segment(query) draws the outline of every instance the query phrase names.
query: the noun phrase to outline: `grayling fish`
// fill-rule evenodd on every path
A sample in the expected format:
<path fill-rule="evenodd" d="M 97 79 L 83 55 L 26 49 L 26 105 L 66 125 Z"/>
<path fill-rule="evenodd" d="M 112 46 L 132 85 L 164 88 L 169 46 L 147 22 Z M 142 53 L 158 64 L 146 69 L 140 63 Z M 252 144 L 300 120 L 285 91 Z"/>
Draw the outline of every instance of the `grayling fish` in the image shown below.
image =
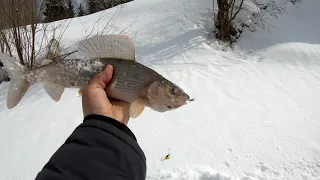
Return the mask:
<path fill-rule="evenodd" d="M 27 69 L 16 60 L 8 55 L 0 54 L 0 59 L 4 65 L 4 69 L 8 72 L 11 82 L 7 97 L 7 107 L 10 109 L 16 106 L 20 101 L 30 86 L 37 83 L 43 83 L 45 90 L 54 101 L 59 101 L 63 93 L 65 88 L 75 88 L 84 89 L 93 76 L 102 71 L 109 64 L 113 65 L 114 70 L 112 79 L 106 89 L 106 91 L 109 97 L 131 103 L 129 111 L 130 117 L 134 118 L 139 116 L 143 111 L 145 106 L 149 107 L 158 112 L 163 112 L 178 108 L 186 104 L 187 101 L 190 100 L 189 96 L 179 87 L 153 70 L 135 61 L 135 47 L 132 41 L 129 37 L 122 35 L 102 35 L 89 38 L 79 42 L 78 47 L 78 53 L 86 57 L 88 60 L 73 59 L 60 61 L 49 63 L 41 67 L 30 70 Z"/>

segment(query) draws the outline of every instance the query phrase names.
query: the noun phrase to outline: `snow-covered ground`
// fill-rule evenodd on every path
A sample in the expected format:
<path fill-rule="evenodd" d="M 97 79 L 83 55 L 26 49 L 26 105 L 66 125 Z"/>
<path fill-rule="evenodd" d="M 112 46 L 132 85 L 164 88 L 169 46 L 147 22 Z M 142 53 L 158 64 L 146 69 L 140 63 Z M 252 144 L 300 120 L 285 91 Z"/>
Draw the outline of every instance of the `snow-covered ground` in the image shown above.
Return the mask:
<path fill-rule="evenodd" d="M 156 70 L 179 85 L 196 100 L 177 110 L 161 114 L 148 109 L 137 119 L 130 121 L 129 126 L 135 134 L 147 157 L 148 180 L 168 179 L 173 180 L 205 180 L 242 179 L 253 180 L 257 179 L 320 180 L 320 34 L 320 25 L 318 20 L 320 0 L 305 0 L 295 5 L 288 4 L 287 14 L 278 18 L 268 18 L 268 30 L 259 29 L 255 32 L 245 31 L 232 51 L 222 51 L 214 44 L 206 45 L 204 22 L 211 17 L 212 0 L 136 0 L 127 4 L 116 16 L 115 32 L 120 31 L 136 19 L 127 34 L 133 38 L 137 48 L 137 60 L 142 63 Z M 17 180 L 32 179 L 70 134 L 82 121 L 81 101 L 76 89 L 68 89 L 58 103 L 52 101 L 39 84 L 31 87 L 18 106 L 11 110 L 5 108 L 8 83 L 2 83 L 0 87 L 0 180 Z M 65 34 L 64 46 L 70 45 L 83 37 L 85 26 L 89 27 L 94 24 L 100 13 L 73 20 Z M 167 153 L 171 153 L 171 159 L 166 161 L 159 160 Z"/>

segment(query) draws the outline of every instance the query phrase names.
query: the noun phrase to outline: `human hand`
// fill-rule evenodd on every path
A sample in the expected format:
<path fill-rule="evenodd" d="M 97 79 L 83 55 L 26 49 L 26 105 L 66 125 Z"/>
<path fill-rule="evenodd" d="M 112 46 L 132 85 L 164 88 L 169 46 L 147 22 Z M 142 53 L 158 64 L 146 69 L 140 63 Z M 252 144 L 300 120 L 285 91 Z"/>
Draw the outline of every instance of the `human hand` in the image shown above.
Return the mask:
<path fill-rule="evenodd" d="M 129 103 L 122 101 L 112 100 L 108 98 L 105 89 L 109 82 L 111 81 L 113 73 L 113 67 L 109 64 L 104 70 L 93 77 L 86 88 L 82 92 L 82 104 L 84 117 L 85 117 L 91 114 L 103 115 L 114 119 L 126 125 L 128 124 L 129 118 Z"/>

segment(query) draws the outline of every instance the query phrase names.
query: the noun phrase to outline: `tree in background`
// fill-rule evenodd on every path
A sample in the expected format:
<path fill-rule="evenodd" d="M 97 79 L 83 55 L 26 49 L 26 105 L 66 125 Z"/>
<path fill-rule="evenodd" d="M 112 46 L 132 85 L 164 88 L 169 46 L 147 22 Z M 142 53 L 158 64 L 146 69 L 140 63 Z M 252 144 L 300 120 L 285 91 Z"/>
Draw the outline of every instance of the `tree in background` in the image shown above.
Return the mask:
<path fill-rule="evenodd" d="M 133 0 L 87 0 L 88 12 L 90 14 L 100 11 L 117 6 L 118 5 L 132 1 Z"/>
<path fill-rule="evenodd" d="M 82 3 L 81 2 L 78 8 L 77 16 L 81 17 L 82 16 L 86 15 L 87 13 L 83 6 L 82 7 Z"/>
<path fill-rule="evenodd" d="M 108 8 L 111 8 L 118 5 L 126 3 L 131 1 L 133 0 L 104 0 L 107 4 Z"/>
<path fill-rule="evenodd" d="M 118 4 L 121 4 L 126 3 L 131 1 L 133 0 L 118 0 Z"/>
<path fill-rule="evenodd" d="M 87 10 L 89 14 L 91 14 L 99 11 L 98 4 L 97 0 L 87 0 Z"/>
<path fill-rule="evenodd" d="M 44 14 L 45 18 L 45 22 L 50 22 L 63 19 L 66 17 L 66 11 L 64 5 L 64 0 L 45 0 L 45 5 L 46 9 L 43 14 Z"/>
<path fill-rule="evenodd" d="M 67 1 L 66 4 L 67 8 L 66 6 L 66 17 L 69 18 L 73 18 L 75 15 L 74 10 L 74 6 L 72 2 L 72 0 L 65 0 Z"/>
<path fill-rule="evenodd" d="M 69 18 L 73 18 L 75 15 L 74 10 L 74 6 L 72 2 L 72 0 L 45 0 L 45 6 L 46 8 L 43 14 L 44 14 L 45 18 L 45 22 L 51 22 L 55 21 Z"/>

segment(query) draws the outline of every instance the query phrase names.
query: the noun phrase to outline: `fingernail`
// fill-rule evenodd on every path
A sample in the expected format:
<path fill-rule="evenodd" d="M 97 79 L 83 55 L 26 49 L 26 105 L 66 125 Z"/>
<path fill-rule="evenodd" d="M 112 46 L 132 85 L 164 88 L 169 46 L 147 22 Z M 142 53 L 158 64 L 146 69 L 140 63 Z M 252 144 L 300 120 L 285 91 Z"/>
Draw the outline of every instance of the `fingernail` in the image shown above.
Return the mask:
<path fill-rule="evenodd" d="M 110 65 L 109 64 L 105 67 L 104 71 L 105 69 L 106 72 L 110 70 Z"/>

